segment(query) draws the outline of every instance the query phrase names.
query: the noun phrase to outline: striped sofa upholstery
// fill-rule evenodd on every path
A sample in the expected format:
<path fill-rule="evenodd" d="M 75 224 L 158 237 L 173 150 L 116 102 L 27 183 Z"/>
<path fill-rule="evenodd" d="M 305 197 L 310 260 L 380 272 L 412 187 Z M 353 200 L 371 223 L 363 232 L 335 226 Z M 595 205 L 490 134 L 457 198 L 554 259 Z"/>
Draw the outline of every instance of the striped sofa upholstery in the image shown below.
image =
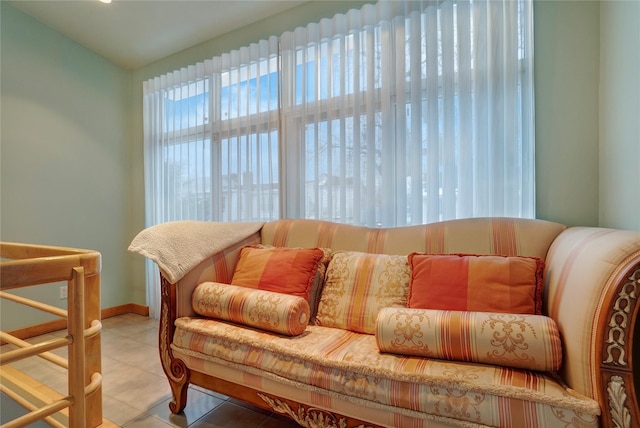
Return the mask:
<path fill-rule="evenodd" d="M 633 355 L 634 333 L 640 307 L 637 302 L 640 285 L 640 232 L 593 228 L 576 228 L 541 220 L 504 218 L 478 218 L 396 228 L 370 228 L 313 220 L 280 220 L 265 223 L 259 231 L 204 260 L 174 284 L 163 278 L 160 355 L 174 394 L 171 410 L 179 413 L 187 403 L 187 385 L 193 383 L 287 415 L 304 427 L 439 427 L 443 426 L 494 427 L 625 427 L 640 426 L 634 378 L 639 378 Z M 555 335 L 545 346 L 553 348 L 550 360 L 537 370 L 489 364 L 486 359 L 448 360 L 449 353 L 442 351 L 442 358 L 381 352 L 370 329 L 327 327 L 317 320 L 310 323 L 301 335 L 285 336 L 223 320 L 197 316 L 191 306 L 191 297 L 198 284 L 208 281 L 229 283 L 242 246 L 258 244 L 281 247 L 312 248 L 406 256 L 413 252 L 437 254 L 489 254 L 536 257 L 545 260 L 543 314 L 553 322 L 537 324 Z M 562 355 L 557 355 L 558 337 L 562 340 Z M 464 318 L 474 320 L 489 318 L 476 316 Z"/>
<path fill-rule="evenodd" d="M 337 250 L 357 251 L 390 254 L 408 254 L 412 252 L 490 254 L 534 256 L 544 259 L 551 243 L 560 232 L 566 227 L 556 223 L 539 220 L 504 218 L 477 218 L 471 219 L 455 220 L 424 225 L 393 228 L 369 228 L 312 220 L 282 220 L 266 223 L 261 232 L 263 243 L 277 246 L 298 247 L 327 247 Z"/>

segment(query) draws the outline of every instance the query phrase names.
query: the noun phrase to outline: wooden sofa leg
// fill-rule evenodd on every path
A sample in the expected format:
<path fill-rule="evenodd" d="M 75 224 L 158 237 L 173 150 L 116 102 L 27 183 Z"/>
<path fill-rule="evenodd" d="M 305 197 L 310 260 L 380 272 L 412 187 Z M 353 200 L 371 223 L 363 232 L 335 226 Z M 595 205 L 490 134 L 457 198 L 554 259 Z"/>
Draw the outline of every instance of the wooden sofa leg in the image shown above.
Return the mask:
<path fill-rule="evenodd" d="M 159 343 L 160 357 L 163 369 L 172 389 L 173 401 L 168 405 L 173 414 L 181 413 L 186 405 L 190 374 L 190 371 L 182 360 L 174 357 L 171 348 L 171 343 L 173 339 L 174 327 L 174 323 L 176 318 L 175 303 L 175 284 L 171 284 L 162 275 L 161 280 L 161 307 L 159 337 Z"/>
<path fill-rule="evenodd" d="M 188 381 L 189 377 L 189 370 L 182 360 L 174 359 L 171 364 L 171 375 L 167 375 L 170 385 L 172 391 L 173 399 L 169 404 L 169 407 L 172 413 L 175 414 L 182 412 L 186 405 L 187 399 L 187 394 L 189 383 Z"/>

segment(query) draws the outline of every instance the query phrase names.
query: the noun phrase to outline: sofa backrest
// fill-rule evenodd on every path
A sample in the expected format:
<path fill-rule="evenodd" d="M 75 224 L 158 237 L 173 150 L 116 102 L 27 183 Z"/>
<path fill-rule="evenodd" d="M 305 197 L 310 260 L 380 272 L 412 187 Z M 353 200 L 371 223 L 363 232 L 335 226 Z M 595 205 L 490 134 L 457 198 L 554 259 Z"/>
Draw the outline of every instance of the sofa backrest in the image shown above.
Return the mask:
<path fill-rule="evenodd" d="M 337 250 L 405 255 L 413 252 L 487 254 L 533 256 L 545 259 L 552 241 L 567 227 L 557 223 L 534 219 L 506 218 L 474 218 L 446 221 L 423 225 L 389 228 L 372 228 L 334 223 L 325 221 L 301 219 L 284 219 L 266 223 L 261 230 L 262 244 L 291 247 L 319 247 Z"/>

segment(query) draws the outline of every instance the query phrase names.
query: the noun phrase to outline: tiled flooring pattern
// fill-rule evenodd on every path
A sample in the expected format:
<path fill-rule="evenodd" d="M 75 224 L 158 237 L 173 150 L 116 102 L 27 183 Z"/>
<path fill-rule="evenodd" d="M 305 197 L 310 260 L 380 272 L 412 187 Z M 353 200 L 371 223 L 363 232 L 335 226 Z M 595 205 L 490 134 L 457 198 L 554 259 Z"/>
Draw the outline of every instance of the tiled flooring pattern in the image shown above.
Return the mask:
<path fill-rule="evenodd" d="M 281 416 L 197 387 L 190 386 L 187 406 L 182 414 L 172 415 L 168 406 L 171 397 L 170 388 L 162 370 L 158 353 L 158 321 L 131 313 L 103 320 L 102 343 L 103 405 L 103 416 L 123 428 L 152 428 L 175 427 L 212 428 L 292 428 L 298 425 Z M 12 364 L 17 368 L 54 389 L 63 393 L 67 392 L 67 374 L 65 370 L 40 358 L 31 358 Z M 61 331 L 33 339 L 37 342 L 66 333 Z M 53 351 L 66 357 L 66 349 Z"/>

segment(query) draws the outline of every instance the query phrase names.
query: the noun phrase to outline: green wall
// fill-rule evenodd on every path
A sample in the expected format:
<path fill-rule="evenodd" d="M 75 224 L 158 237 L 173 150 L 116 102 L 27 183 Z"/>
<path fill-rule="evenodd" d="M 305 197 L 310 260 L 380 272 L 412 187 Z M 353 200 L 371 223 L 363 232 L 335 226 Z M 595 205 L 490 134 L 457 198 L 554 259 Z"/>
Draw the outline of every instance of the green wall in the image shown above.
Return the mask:
<path fill-rule="evenodd" d="M 129 177 L 132 166 L 130 158 L 130 73 L 27 16 L 3 0 L 0 5 L 1 23 L 1 56 L 0 237 L 3 241 L 10 241 L 95 249 L 102 253 L 102 307 L 111 307 L 131 302 L 129 259 L 126 252 L 130 222 L 130 192 Z M 50 317 L 3 300 L 1 314 L 2 329 L 7 330 L 40 322 Z M 50 304 L 64 307 L 67 301 L 59 299 L 58 285 L 39 287 L 30 293 L 40 295 Z"/>
<path fill-rule="evenodd" d="M 598 111 L 599 19 L 599 1 L 535 1 L 534 6 L 534 23 L 536 146 L 536 217 L 571 225 L 598 226 Z"/>
<path fill-rule="evenodd" d="M 535 35 L 536 137 L 536 195 L 537 217 L 560 222 L 573 226 L 596 226 L 640 230 L 640 80 L 640 1 L 552 1 L 536 0 L 534 4 Z"/>
<path fill-rule="evenodd" d="M 279 16 L 272 17 L 191 48 L 134 71 L 126 71 L 27 16 L 3 0 L 1 4 L 1 36 L 0 239 L 7 240 L 98 249 L 103 255 L 102 308 L 131 303 L 145 304 L 144 260 L 125 251 L 132 237 L 144 227 L 144 197 L 142 135 L 142 81 L 245 45 L 255 41 L 366 3 L 362 1 L 320 1 L 307 3 Z M 640 108 L 638 30 L 640 2 L 556 1 L 534 1 L 535 38 L 536 138 L 536 195 L 537 217 L 572 225 L 617 227 L 640 229 L 640 180 L 637 167 L 640 157 Z M 2 303 L 2 327 L 10 330 L 18 318 L 28 325 L 39 321 Z M 57 286 L 35 292 L 53 304 L 59 305 Z"/>
<path fill-rule="evenodd" d="M 640 230 L 640 1 L 602 1 L 600 11 L 600 50 L 599 169 L 599 225 L 605 227 L 613 227 Z"/>

